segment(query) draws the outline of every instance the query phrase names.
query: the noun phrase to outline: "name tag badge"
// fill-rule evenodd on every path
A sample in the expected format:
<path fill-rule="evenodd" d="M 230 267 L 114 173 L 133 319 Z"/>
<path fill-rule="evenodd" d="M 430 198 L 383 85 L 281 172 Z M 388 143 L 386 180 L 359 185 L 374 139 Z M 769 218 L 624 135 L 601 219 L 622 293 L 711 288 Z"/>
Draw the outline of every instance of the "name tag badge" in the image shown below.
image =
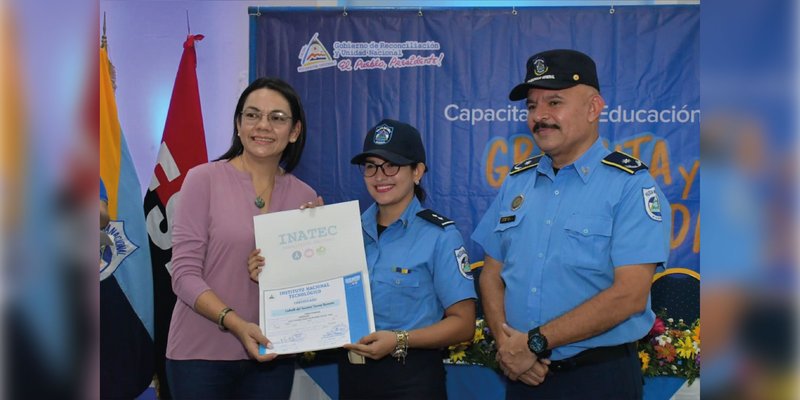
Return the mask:
<path fill-rule="evenodd" d="M 511 215 L 509 216 L 505 216 L 500 218 L 500 222 L 501 224 L 508 223 L 515 221 L 516 217 L 516 215 Z"/>

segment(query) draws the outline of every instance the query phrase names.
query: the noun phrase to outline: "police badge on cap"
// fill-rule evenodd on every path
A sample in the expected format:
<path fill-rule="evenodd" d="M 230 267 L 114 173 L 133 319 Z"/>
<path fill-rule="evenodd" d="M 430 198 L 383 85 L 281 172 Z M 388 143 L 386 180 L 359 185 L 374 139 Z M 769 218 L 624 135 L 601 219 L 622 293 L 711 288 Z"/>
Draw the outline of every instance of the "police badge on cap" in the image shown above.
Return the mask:
<path fill-rule="evenodd" d="M 374 156 L 385 160 L 397 165 L 408 165 L 416 163 L 426 163 L 425 151 L 420 133 L 416 128 L 406 123 L 390 119 L 384 119 L 368 131 L 364 141 L 363 151 L 351 159 L 352 164 L 363 164 L 368 156 Z"/>
<path fill-rule="evenodd" d="M 559 90 L 568 88 L 579 84 L 583 84 L 594 87 L 599 91 L 599 85 L 595 62 L 587 55 L 576 50 L 564 49 L 556 49 L 535 54 L 529 58 L 526 67 L 526 76 L 524 81 L 513 88 L 509 95 L 509 99 L 513 101 L 525 99 L 530 88 L 539 88 Z"/>

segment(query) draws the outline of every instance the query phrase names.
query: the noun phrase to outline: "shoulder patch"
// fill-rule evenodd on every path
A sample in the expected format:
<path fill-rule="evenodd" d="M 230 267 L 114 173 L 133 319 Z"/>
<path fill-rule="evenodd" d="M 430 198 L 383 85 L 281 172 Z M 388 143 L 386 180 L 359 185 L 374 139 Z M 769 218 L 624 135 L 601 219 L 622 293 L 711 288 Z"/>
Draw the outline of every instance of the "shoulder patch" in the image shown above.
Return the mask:
<path fill-rule="evenodd" d="M 515 174 L 538 166 L 540 160 L 543 155 L 536 155 L 538 156 L 531 157 L 521 162 L 514 165 L 510 170 L 509 175 L 513 175 Z"/>
<path fill-rule="evenodd" d="M 638 171 L 648 169 L 648 166 L 636 158 L 620 151 L 615 151 L 606 156 L 601 162 L 604 164 L 620 169 L 630 174 L 634 174 Z"/>
<path fill-rule="evenodd" d="M 442 228 L 455 223 L 455 222 L 446 217 L 440 215 L 429 209 L 424 209 L 416 214 L 416 215 L 429 222 L 433 224 Z"/>

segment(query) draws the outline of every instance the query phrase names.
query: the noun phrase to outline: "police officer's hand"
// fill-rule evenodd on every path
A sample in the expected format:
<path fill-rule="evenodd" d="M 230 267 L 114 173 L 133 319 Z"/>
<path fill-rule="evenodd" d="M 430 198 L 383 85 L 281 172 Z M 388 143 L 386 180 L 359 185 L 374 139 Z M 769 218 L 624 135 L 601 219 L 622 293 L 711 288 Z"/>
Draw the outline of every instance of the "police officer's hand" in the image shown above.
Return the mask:
<path fill-rule="evenodd" d="M 537 360 L 531 368 L 518 377 L 518 380 L 528 385 L 535 386 L 541 384 L 544 380 L 549 370 L 550 360 L 546 359 Z"/>
<path fill-rule="evenodd" d="M 529 350 L 527 338 L 527 333 L 516 331 L 505 323 L 502 325 L 504 333 L 509 337 L 498 349 L 496 359 L 504 373 L 509 379 L 515 381 L 524 373 L 532 368 L 537 361 L 536 356 Z"/>
<path fill-rule="evenodd" d="M 391 353 L 395 348 L 397 344 L 397 336 L 395 333 L 388 331 L 377 331 L 375 332 L 363 337 L 355 344 L 345 344 L 343 347 L 363 356 L 376 360 L 380 359 Z"/>
<path fill-rule="evenodd" d="M 265 263 L 264 257 L 260 256 L 260 249 L 255 249 L 250 254 L 248 258 L 248 270 L 250 278 L 253 282 L 258 282 L 258 276 L 262 270 Z"/>

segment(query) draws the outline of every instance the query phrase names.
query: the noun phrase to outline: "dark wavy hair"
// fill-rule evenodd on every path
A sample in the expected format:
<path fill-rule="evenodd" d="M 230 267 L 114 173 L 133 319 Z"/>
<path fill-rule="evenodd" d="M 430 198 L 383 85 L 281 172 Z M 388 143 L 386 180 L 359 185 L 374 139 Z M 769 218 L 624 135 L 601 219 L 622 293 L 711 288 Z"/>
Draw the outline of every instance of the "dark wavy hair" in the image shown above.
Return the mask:
<path fill-rule="evenodd" d="M 241 123 L 241 114 L 246 100 L 253 91 L 260 89 L 268 89 L 273 90 L 281 94 L 288 101 L 291 111 L 293 128 L 298 122 L 302 124 L 297 140 L 293 143 L 290 142 L 284 150 L 279 161 L 281 166 L 286 172 L 290 172 L 298 165 L 304 148 L 307 128 L 305 113 L 300 99 L 293 87 L 286 82 L 278 78 L 272 77 L 262 77 L 253 81 L 242 93 L 239 98 L 233 117 L 233 133 L 231 147 L 215 161 L 224 160 L 230 160 L 243 153 L 244 148 L 238 133 L 237 124 Z"/>
<path fill-rule="evenodd" d="M 422 183 L 418 184 L 414 184 L 414 193 L 420 202 L 424 202 L 427 197 L 426 193 L 421 184 Z M 416 164 L 411 164 L 412 169 L 417 167 L 416 166 L 422 163 L 414 163 Z M 423 174 L 424 176 L 424 171 Z"/>

